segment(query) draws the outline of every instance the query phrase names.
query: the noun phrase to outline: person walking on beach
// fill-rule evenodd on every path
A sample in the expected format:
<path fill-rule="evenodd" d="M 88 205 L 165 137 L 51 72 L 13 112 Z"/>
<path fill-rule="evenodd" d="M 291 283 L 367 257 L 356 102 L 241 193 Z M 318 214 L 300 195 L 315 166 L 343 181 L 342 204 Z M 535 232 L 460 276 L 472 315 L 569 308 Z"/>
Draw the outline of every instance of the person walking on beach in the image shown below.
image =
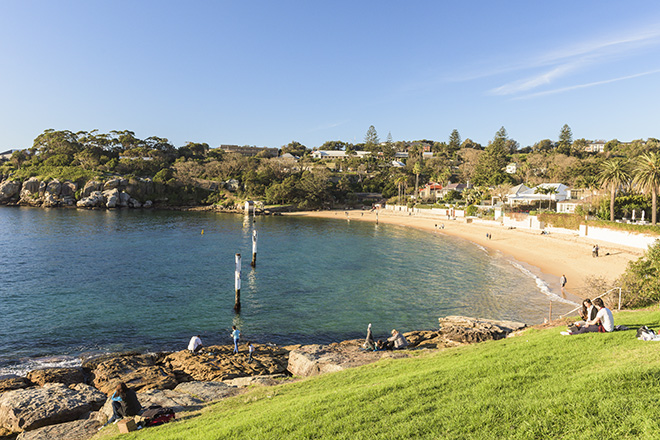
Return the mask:
<path fill-rule="evenodd" d="M 560 279 L 561 290 L 562 296 L 566 297 L 565 296 L 565 286 L 567 282 L 567 279 L 565 275 L 563 273 Z"/>
<path fill-rule="evenodd" d="M 233 339 L 234 343 L 234 348 L 233 353 L 236 354 L 238 353 L 238 344 L 240 336 L 240 331 L 234 326 L 236 325 L 232 326 L 232 331 L 230 335 Z"/>

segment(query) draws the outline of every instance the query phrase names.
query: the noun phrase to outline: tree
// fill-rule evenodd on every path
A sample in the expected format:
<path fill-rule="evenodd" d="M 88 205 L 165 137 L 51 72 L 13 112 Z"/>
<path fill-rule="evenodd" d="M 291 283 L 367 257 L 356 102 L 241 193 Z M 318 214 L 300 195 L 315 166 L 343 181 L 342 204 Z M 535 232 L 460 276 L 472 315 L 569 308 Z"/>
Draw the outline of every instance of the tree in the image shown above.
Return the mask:
<path fill-rule="evenodd" d="M 449 137 L 448 150 L 449 148 L 450 153 L 454 153 L 458 151 L 461 147 L 461 138 L 459 133 L 457 129 L 454 129 L 451 133 Z"/>
<path fill-rule="evenodd" d="M 505 128 L 501 127 L 496 134 L 493 141 L 486 147 L 483 154 L 479 156 L 476 168 L 474 174 L 474 185 L 483 185 L 494 186 L 508 181 L 509 177 L 504 170 L 508 162 L 509 151 L 506 144 L 507 138 L 507 134 Z"/>
<path fill-rule="evenodd" d="M 657 206 L 656 201 L 658 188 L 660 185 L 660 155 L 654 152 L 649 152 L 638 157 L 635 165 L 633 183 L 637 184 L 645 191 L 651 190 L 652 212 L 652 224 L 656 225 Z"/>
<path fill-rule="evenodd" d="M 609 187 L 611 192 L 610 207 L 610 221 L 614 222 L 614 206 L 617 189 L 622 185 L 628 182 L 630 178 L 630 176 L 627 170 L 627 165 L 623 160 L 617 159 L 611 159 L 603 162 L 598 178 L 602 186 Z"/>
<path fill-rule="evenodd" d="M 402 187 L 407 183 L 407 177 L 404 175 L 399 175 L 395 180 L 395 184 L 397 185 L 398 189 L 398 203 L 401 204 Z"/>
<path fill-rule="evenodd" d="M 281 148 L 281 154 L 289 153 L 295 156 L 301 157 L 304 156 L 307 151 L 307 147 L 296 141 L 293 141 Z"/>
<path fill-rule="evenodd" d="M 349 145 L 348 143 L 341 141 L 328 141 L 319 147 L 319 150 L 333 150 L 337 151 L 346 150 Z"/>
<path fill-rule="evenodd" d="M 557 147 L 557 152 L 562 153 L 560 154 L 570 155 L 571 151 L 571 147 L 573 142 L 572 137 L 572 132 L 569 126 L 565 124 L 560 131 L 559 140 Z"/>
<path fill-rule="evenodd" d="M 413 172 L 416 176 L 415 187 L 415 199 L 417 199 L 419 194 L 419 174 L 421 173 L 422 169 L 420 162 L 416 162 L 413 167 Z"/>
<path fill-rule="evenodd" d="M 380 141 L 375 127 L 372 124 L 368 129 L 365 136 L 365 149 L 368 151 L 373 151 L 380 143 Z"/>

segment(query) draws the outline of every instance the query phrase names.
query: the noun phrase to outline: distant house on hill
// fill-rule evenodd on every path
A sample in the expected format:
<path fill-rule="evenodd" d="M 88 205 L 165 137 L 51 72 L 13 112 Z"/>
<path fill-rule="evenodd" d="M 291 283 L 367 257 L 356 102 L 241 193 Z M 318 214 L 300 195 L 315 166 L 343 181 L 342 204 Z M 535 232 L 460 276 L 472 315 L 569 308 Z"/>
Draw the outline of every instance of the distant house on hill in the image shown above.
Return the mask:
<path fill-rule="evenodd" d="M 523 205 L 541 201 L 549 201 L 549 200 L 558 202 L 568 199 L 568 188 L 566 185 L 559 183 L 543 183 L 531 189 L 523 184 L 518 185 L 512 188 L 506 196 L 506 204 L 511 205 Z"/>
<path fill-rule="evenodd" d="M 312 152 L 312 158 L 325 160 L 340 159 L 352 157 L 362 158 L 371 154 L 371 152 L 367 151 L 354 151 L 355 154 L 349 153 L 345 151 L 339 150 L 316 150 Z"/>
<path fill-rule="evenodd" d="M 420 195 L 419 193 L 420 198 L 426 199 L 431 198 L 437 199 L 442 197 L 441 195 L 443 187 L 441 184 L 430 182 L 423 187 L 419 189 Z"/>
<path fill-rule="evenodd" d="M 278 157 L 281 159 L 287 159 L 298 160 L 301 159 L 297 156 L 293 155 L 290 153 L 285 153 Z"/>
<path fill-rule="evenodd" d="M 605 144 L 606 146 L 606 141 L 602 140 L 595 140 L 597 141 L 592 141 L 587 143 L 585 147 L 585 152 L 601 153 L 604 152 Z"/>

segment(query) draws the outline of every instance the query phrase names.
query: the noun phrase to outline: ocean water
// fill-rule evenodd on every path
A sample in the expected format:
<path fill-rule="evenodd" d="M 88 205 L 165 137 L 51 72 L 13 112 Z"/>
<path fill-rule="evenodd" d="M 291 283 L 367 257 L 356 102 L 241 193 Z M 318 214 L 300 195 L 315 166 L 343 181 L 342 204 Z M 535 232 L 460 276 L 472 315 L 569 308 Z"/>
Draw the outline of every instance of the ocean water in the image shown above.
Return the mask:
<path fill-rule="evenodd" d="M 262 343 L 326 343 L 364 336 L 368 322 L 372 323 L 375 337 L 385 336 L 393 328 L 405 331 L 437 328 L 439 316 L 462 315 L 540 323 L 547 315 L 551 300 L 555 315 L 576 305 L 557 296 L 558 284 L 550 277 L 542 277 L 538 270 L 465 241 L 439 233 L 433 234 L 396 226 L 353 221 L 283 217 L 257 217 L 256 221 L 236 214 L 142 210 L 90 210 L 17 208 L 1 207 L 0 212 L 0 374 L 19 373 L 41 366 L 78 364 L 82 355 L 129 350 L 148 351 L 184 349 L 191 335 L 200 334 L 205 345 L 228 343 L 231 325 L 237 325 L 246 339 Z M 234 254 L 242 253 L 241 313 L 234 313 Z M 256 270 L 250 267 L 253 228 L 259 232 Z"/>

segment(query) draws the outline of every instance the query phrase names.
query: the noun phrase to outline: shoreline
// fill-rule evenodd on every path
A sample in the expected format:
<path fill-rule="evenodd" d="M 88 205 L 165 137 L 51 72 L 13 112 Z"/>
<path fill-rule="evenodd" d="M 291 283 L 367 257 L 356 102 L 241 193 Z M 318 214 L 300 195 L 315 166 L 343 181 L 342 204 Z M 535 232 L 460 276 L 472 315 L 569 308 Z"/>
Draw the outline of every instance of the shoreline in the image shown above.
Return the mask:
<path fill-rule="evenodd" d="M 380 209 L 377 222 L 405 227 L 410 227 L 433 234 L 442 234 L 460 238 L 481 246 L 489 251 L 496 251 L 538 270 L 541 274 L 535 274 L 548 284 L 552 292 L 561 297 L 559 278 L 564 274 L 568 280 L 566 287 L 567 299 L 578 302 L 582 299 L 592 296 L 589 278 L 602 278 L 608 285 L 612 285 L 625 270 L 629 261 L 634 261 L 645 253 L 640 249 L 607 243 L 598 242 L 601 256 L 593 258 L 590 252 L 594 242 L 585 238 L 560 234 L 543 235 L 520 229 L 508 229 L 496 223 L 466 223 L 464 219 L 454 220 L 417 216 Z M 376 222 L 376 212 L 356 210 L 331 210 L 327 211 L 304 211 L 287 213 L 283 215 L 326 219 Z M 491 239 L 486 238 L 486 234 L 490 234 Z M 444 225 L 444 229 L 439 229 L 440 225 Z"/>

